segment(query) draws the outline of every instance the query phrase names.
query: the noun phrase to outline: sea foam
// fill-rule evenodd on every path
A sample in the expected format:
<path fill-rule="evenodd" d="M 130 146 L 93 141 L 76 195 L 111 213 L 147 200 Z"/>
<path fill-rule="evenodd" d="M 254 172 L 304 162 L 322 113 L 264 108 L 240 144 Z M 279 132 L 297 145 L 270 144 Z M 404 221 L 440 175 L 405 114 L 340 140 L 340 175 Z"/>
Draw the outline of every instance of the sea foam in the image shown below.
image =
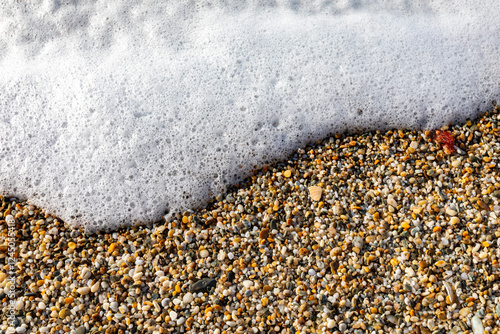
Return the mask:
<path fill-rule="evenodd" d="M 254 167 L 285 157 L 299 146 L 333 133 L 360 129 L 415 128 L 434 128 L 475 116 L 499 96 L 500 88 L 500 38 L 500 1 L 273 1 L 198 1 L 76 1 L 2 2 L 0 8 L 0 193 L 26 198 L 56 214 L 71 224 L 92 230 L 155 221 L 168 212 L 176 212 L 199 205 L 249 174 Z"/>

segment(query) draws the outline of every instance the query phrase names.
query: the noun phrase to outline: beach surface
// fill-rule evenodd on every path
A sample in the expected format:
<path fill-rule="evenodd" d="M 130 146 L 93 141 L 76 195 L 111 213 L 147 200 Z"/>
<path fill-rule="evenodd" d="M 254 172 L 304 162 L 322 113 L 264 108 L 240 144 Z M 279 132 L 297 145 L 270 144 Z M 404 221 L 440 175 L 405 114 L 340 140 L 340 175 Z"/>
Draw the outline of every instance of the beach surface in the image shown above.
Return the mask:
<path fill-rule="evenodd" d="M 500 242 L 500 178 L 498 174 L 500 114 L 496 109 L 478 119 L 436 131 L 395 130 L 354 135 L 335 135 L 301 149 L 289 159 L 259 170 L 231 191 L 220 195 L 205 209 L 176 214 L 168 221 L 93 234 L 72 228 L 59 219 L 28 203 L 14 198 L 0 198 L 0 294 L 2 309 L 1 330 L 9 333 L 327 333 L 498 333 L 500 310 L 499 272 Z"/>
<path fill-rule="evenodd" d="M 125 0 L 115 3 L 105 0 L 48 1 L 19 1 L 0 4 L 0 153 L 2 159 L 0 174 L 0 195 L 31 199 L 31 203 L 50 211 L 70 225 L 90 230 L 115 229 L 137 223 L 158 221 L 172 213 L 203 206 L 212 198 L 248 177 L 254 168 L 285 159 L 297 149 L 334 133 L 398 129 L 433 129 L 474 118 L 491 107 L 491 101 L 500 95 L 499 0 L 435 0 L 404 1 L 286 0 L 207 0 L 189 1 Z"/>

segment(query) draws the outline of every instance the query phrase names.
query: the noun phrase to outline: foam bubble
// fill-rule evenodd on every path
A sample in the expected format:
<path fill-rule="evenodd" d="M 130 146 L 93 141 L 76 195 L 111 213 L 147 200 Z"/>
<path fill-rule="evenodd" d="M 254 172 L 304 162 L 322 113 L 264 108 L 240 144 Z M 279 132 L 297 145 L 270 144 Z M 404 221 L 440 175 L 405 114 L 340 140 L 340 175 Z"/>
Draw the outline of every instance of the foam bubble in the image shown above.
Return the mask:
<path fill-rule="evenodd" d="M 500 23 L 496 17 L 500 3 L 493 0 L 470 4 L 466 1 L 371 2 L 324 1 L 278 1 L 273 5 L 263 5 L 258 1 L 191 2 L 171 1 L 167 3 L 126 1 L 118 3 L 100 0 L 63 3 L 57 1 L 4 3 L 0 11 L 0 150 L 1 157 L 0 190 L 3 194 L 22 196 L 52 211 L 71 224 L 89 229 L 111 228 L 159 219 L 166 211 L 174 212 L 197 206 L 248 174 L 256 166 L 286 156 L 299 146 L 332 133 L 356 129 L 433 128 L 474 116 L 499 94 L 500 65 L 498 60 Z"/>

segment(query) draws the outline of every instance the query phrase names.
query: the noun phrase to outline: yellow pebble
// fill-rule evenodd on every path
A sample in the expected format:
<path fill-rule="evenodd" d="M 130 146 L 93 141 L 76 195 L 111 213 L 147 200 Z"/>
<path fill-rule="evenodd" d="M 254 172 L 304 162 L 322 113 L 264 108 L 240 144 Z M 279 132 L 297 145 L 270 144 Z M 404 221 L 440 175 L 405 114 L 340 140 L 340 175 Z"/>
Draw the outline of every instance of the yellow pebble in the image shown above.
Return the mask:
<path fill-rule="evenodd" d="M 287 178 L 289 178 L 291 175 L 291 171 L 289 170 L 285 170 L 287 171 L 284 171 L 283 175 Z"/>
<path fill-rule="evenodd" d="M 188 223 L 188 219 L 190 219 L 186 216 L 183 216 L 182 221 L 182 223 L 187 224 Z"/>
<path fill-rule="evenodd" d="M 262 304 L 264 307 L 267 306 L 269 301 L 267 297 L 264 297 L 262 300 Z"/>
<path fill-rule="evenodd" d="M 62 319 L 64 319 L 66 317 L 67 313 L 67 309 L 66 308 L 62 308 L 64 309 L 60 310 L 59 314 L 59 318 Z"/>
<path fill-rule="evenodd" d="M 482 241 L 482 245 L 485 247 L 489 247 L 491 245 L 486 241 L 484 241 L 483 243 Z"/>
<path fill-rule="evenodd" d="M 74 249 L 76 248 L 76 244 L 73 242 L 69 242 L 68 245 L 69 248 Z"/>
<path fill-rule="evenodd" d="M 394 258 L 390 260 L 391 265 L 393 266 L 397 266 L 399 263 L 400 262 L 396 259 Z"/>
<path fill-rule="evenodd" d="M 442 267 L 446 264 L 445 261 L 441 260 L 439 261 L 438 261 L 434 264 L 438 267 Z"/>
<path fill-rule="evenodd" d="M 409 223 L 405 221 L 405 222 L 402 223 L 401 226 L 402 227 L 405 229 L 411 228 L 410 227 Z"/>
<path fill-rule="evenodd" d="M 113 243 L 109 246 L 108 251 L 108 253 L 112 253 L 115 249 L 116 246 L 115 243 Z"/>

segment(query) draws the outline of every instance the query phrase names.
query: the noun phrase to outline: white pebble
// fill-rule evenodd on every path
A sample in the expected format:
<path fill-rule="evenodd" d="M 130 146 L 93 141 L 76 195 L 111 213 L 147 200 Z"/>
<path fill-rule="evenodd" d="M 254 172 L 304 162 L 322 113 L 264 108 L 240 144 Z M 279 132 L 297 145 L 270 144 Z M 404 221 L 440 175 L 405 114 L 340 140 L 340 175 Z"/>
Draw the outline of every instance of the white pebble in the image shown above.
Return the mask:
<path fill-rule="evenodd" d="M 192 302 L 194 298 L 193 297 L 192 293 L 189 292 L 185 294 L 183 298 L 183 302 L 186 304 L 188 304 Z"/>
<path fill-rule="evenodd" d="M 171 317 L 171 320 L 175 321 L 177 318 L 177 313 L 174 311 L 170 311 L 169 313 L 170 319 Z"/>
<path fill-rule="evenodd" d="M 334 327 L 335 325 L 335 321 L 332 319 L 328 319 L 327 323 L 327 327 L 330 329 Z"/>
<path fill-rule="evenodd" d="M 39 302 L 38 307 L 38 309 L 45 310 L 46 308 L 46 304 L 43 302 Z"/>
<path fill-rule="evenodd" d="M 449 208 L 444 212 L 450 216 L 456 216 L 457 214 L 458 213 L 454 210 Z"/>
<path fill-rule="evenodd" d="M 178 319 L 176 323 L 177 323 L 178 326 L 182 325 L 185 321 L 185 319 L 186 318 L 182 317 Z"/>
<path fill-rule="evenodd" d="M 229 259 L 232 260 L 234 258 L 234 254 L 231 252 L 227 254 Z"/>
<path fill-rule="evenodd" d="M 173 300 L 174 305 L 179 305 L 181 302 L 181 300 L 177 298 Z"/>
<path fill-rule="evenodd" d="M 82 279 L 86 279 L 90 278 L 91 274 L 91 270 L 87 267 L 86 267 L 81 270 L 80 275 Z"/>
<path fill-rule="evenodd" d="M 132 277 L 134 281 L 139 281 L 141 278 L 143 274 L 142 272 L 136 272 L 138 273 L 134 273 L 133 277 Z"/>
<path fill-rule="evenodd" d="M 481 319 L 479 318 L 480 317 L 476 315 L 471 319 L 471 323 L 472 329 L 474 334 L 483 334 L 484 332 L 484 328 Z"/>
<path fill-rule="evenodd" d="M 316 271 L 315 270 L 311 268 L 310 270 L 309 268 L 308 274 L 311 276 L 315 276 L 316 275 Z"/>
<path fill-rule="evenodd" d="M 15 309 L 19 311 L 23 309 L 24 307 L 24 302 L 23 300 L 19 300 L 17 301 L 16 301 L 15 305 Z"/>
<path fill-rule="evenodd" d="M 96 283 L 92 285 L 91 290 L 92 293 L 94 293 L 98 291 L 100 287 L 100 283 L 98 280 Z"/>
<path fill-rule="evenodd" d="M 77 292 L 82 295 L 86 295 L 90 292 L 90 288 L 88 287 L 84 287 L 77 289 Z"/>
<path fill-rule="evenodd" d="M 200 251 L 200 254 L 201 258 L 205 258 L 209 256 L 209 254 L 208 250 L 204 249 Z"/>
<path fill-rule="evenodd" d="M 243 282 L 243 286 L 246 288 L 251 288 L 249 287 L 253 286 L 253 282 L 250 280 L 246 280 L 244 281 Z"/>

